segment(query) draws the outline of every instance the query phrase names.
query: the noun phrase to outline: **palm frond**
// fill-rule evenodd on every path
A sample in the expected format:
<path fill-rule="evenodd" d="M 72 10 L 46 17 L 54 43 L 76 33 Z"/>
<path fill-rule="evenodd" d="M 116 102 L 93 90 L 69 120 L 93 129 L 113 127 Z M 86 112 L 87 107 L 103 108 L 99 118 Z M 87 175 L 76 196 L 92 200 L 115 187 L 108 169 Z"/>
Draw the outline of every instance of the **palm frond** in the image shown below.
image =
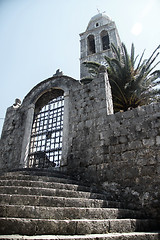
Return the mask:
<path fill-rule="evenodd" d="M 107 64 L 107 69 L 112 92 L 114 110 L 117 111 L 121 110 L 126 111 L 131 108 L 132 108 L 153 102 L 160 101 L 160 70 L 155 70 L 160 63 L 160 61 L 156 62 L 159 56 L 158 50 L 160 49 L 160 45 L 156 48 L 148 59 L 143 59 L 144 57 L 145 50 L 143 51 L 137 64 L 136 63 L 138 59 L 139 55 L 135 56 L 135 50 L 133 42 L 131 48 L 130 55 L 128 54 L 127 49 L 123 42 L 121 48 L 117 47 L 113 44 L 111 44 L 111 48 L 113 53 L 113 57 L 105 56 L 104 58 Z M 88 69 L 89 73 L 94 77 L 99 72 L 101 64 L 93 62 L 85 62 L 84 64 Z"/>
<path fill-rule="evenodd" d="M 160 50 L 160 44 L 153 52 L 149 58 L 146 63 L 148 66 L 148 64 L 151 60 L 154 55 L 157 51 L 159 48 Z"/>
<path fill-rule="evenodd" d="M 136 73 L 139 68 L 143 58 L 145 52 L 145 48 L 141 56 L 136 69 L 135 71 Z"/>
<path fill-rule="evenodd" d="M 134 63 L 134 61 L 135 57 L 134 59 L 135 51 L 134 44 L 132 42 L 131 49 L 131 64 L 133 68 L 134 66 L 135 61 Z"/>
<path fill-rule="evenodd" d="M 117 60 L 118 58 L 119 62 L 121 58 L 120 52 L 120 48 L 118 47 L 117 49 L 113 43 L 111 43 L 111 48 L 113 53 L 115 54 Z"/>

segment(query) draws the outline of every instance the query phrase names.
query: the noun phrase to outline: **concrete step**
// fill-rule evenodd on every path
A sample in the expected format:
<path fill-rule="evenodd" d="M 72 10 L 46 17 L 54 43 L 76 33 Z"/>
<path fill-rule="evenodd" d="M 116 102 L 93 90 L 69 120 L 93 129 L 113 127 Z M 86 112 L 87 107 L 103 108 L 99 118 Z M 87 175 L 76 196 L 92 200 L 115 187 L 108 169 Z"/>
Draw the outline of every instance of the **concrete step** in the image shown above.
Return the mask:
<path fill-rule="evenodd" d="M 69 197 L 78 198 L 82 198 L 97 199 L 101 199 L 106 200 L 106 195 L 92 192 L 74 191 L 73 190 L 57 189 L 48 188 L 34 187 L 13 186 L 12 186 L 0 186 L 0 193 L 3 194 L 12 194 L 29 195 L 33 195 L 52 196 Z"/>
<path fill-rule="evenodd" d="M 35 206 L 13 205 L 0 205 L 0 217 L 5 217 L 26 218 L 31 218 L 36 219 L 34 218 L 47 219 L 63 220 L 66 219 L 112 219 L 137 218 L 141 218 L 141 214 L 137 211 L 130 210 L 126 209 L 108 208 L 89 208 L 67 207 L 53 207 Z"/>
<path fill-rule="evenodd" d="M 0 194 L 0 205 L 27 205 L 38 206 L 42 206 L 51 207 L 49 206 L 56 207 L 86 207 L 91 208 L 89 207 L 96 208 L 108 208 L 106 207 L 115 208 L 124 208 L 122 203 L 118 202 L 96 199 L 76 198 L 72 198 L 58 197 L 48 196 L 28 195 L 24 195 L 12 194 L 14 195 L 6 194 Z"/>
<path fill-rule="evenodd" d="M 146 231 L 150 226 L 150 230 L 157 230 L 157 222 L 149 220 L 126 219 L 94 220 L 82 219 L 84 220 L 58 220 L 30 219 L 8 218 L 0 218 L 0 234 L 9 234 L 32 235 L 72 235 L 99 234 L 114 233 L 118 232 L 121 233 L 123 232 L 128 233 L 126 232 Z"/>

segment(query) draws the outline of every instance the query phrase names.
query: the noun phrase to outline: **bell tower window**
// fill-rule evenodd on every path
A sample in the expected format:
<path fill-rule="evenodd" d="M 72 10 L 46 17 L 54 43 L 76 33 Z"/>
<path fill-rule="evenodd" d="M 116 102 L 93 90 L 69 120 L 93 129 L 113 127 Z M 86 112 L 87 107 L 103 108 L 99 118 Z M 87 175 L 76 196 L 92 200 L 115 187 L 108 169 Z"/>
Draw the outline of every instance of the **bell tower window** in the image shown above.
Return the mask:
<path fill-rule="evenodd" d="M 95 42 L 94 35 L 89 35 L 87 39 L 88 51 L 89 56 L 90 54 L 94 54 L 96 52 L 95 49 Z"/>
<path fill-rule="evenodd" d="M 110 45 L 109 36 L 107 32 L 108 31 L 103 30 L 101 33 L 101 35 L 102 49 L 105 50 L 110 49 Z"/>

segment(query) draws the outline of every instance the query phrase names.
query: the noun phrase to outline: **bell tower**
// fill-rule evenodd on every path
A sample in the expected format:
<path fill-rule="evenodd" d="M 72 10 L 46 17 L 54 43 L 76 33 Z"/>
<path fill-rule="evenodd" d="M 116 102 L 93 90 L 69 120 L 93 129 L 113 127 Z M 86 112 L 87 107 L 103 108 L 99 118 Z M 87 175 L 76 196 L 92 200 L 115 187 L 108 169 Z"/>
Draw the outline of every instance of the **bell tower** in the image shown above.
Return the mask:
<path fill-rule="evenodd" d="M 103 64 L 104 60 L 104 56 L 106 55 L 110 57 L 112 56 L 112 52 L 110 46 L 112 42 L 115 46 L 120 46 L 121 44 L 120 38 L 114 21 L 111 20 L 108 16 L 103 13 L 98 13 L 98 14 L 92 17 L 88 24 L 86 31 L 80 34 L 80 43 L 81 47 L 80 60 L 80 77 L 81 79 L 85 77 L 89 76 L 88 72 L 84 65 L 82 63 L 86 61 L 90 61 L 97 62 Z"/>

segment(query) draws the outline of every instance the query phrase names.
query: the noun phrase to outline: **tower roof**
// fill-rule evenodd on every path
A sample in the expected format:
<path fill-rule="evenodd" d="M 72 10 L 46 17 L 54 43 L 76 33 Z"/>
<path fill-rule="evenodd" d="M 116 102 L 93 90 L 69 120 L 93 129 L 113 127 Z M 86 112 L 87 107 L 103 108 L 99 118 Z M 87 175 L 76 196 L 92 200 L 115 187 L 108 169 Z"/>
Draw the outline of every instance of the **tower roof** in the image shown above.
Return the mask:
<path fill-rule="evenodd" d="M 106 14 L 102 13 L 99 13 L 97 14 L 91 18 L 91 20 L 89 22 L 86 30 L 91 30 L 97 27 L 102 26 L 111 22 L 112 21 Z"/>

